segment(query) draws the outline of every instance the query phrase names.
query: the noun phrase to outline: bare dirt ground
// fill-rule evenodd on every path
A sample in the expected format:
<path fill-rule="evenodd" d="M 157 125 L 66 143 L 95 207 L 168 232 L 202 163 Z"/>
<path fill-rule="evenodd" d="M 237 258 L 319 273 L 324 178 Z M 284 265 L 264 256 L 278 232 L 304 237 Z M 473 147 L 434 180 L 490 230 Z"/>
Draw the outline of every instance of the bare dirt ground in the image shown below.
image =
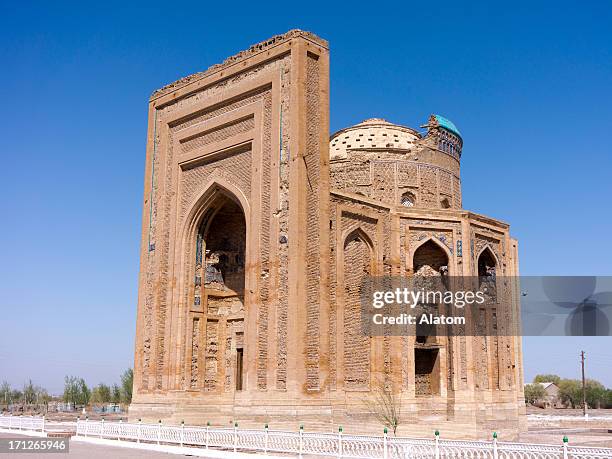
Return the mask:
<path fill-rule="evenodd" d="M 588 418 L 584 417 L 581 409 L 542 409 L 534 407 L 527 407 L 528 432 L 521 434 L 520 439 L 523 442 L 557 444 L 561 443 L 564 435 L 568 436 L 571 445 L 612 447 L 612 409 L 596 409 L 588 410 Z"/>

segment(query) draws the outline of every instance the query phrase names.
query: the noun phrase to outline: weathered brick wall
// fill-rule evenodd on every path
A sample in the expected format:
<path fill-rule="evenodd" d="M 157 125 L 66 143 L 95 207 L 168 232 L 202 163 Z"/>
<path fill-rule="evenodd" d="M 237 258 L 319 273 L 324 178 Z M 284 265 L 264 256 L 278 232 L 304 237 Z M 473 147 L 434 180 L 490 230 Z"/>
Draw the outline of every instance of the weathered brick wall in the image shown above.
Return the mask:
<path fill-rule="evenodd" d="M 412 193 L 416 198 L 415 206 L 427 208 L 444 208 L 442 202 L 446 197 L 450 208 L 461 208 L 461 198 L 460 179 L 447 169 L 424 162 L 405 159 L 398 159 L 398 155 L 385 155 L 379 152 L 375 154 L 367 154 L 363 152 L 351 152 L 348 159 L 334 160 L 330 164 L 332 188 L 337 190 L 350 192 L 373 198 L 387 204 L 400 205 L 402 195 L 407 192 Z M 377 159 L 383 157 L 389 159 Z"/>

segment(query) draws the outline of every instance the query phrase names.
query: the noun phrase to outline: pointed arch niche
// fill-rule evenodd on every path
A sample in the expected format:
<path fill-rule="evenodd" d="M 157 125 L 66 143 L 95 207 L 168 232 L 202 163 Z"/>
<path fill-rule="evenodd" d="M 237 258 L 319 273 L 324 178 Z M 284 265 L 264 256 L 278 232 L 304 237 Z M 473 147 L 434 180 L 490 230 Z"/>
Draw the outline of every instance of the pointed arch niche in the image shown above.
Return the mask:
<path fill-rule="evenodd" d="M 344 387 L 348 390 L 364 390 L 369 387 L 371 366 L 371 338 L 363 334 L 361 320 L 361 297 L 364 284 L 364 277 L 374 274 L 375 264 L 374 247 L 372 241 L 362 228 L 355 228 L 344 237 L 342 262 L 343 284 L 339 287 L 343 289 L 342 295 L 344 300 L 343 315 L 343 353 L 342 357 L 344 373 Z"/>
<path fill-rule="evenodd" d="M 415 396 L 429 396 L 441 394 L 442 360 L 442 346 L 437 336 L 440 331 L 433 325 L 417 323 L 414 351 L 414 362 Z M 447 249 L 434 239 L 430 237 L 415 249 L 412 258 L 412 263 L 414 275 L 414 289 L 423 288 L 427 291 L 442 291 L 448 289 L 448 280 L 450 257 Z M 439 311 L 440 305 L 436 304 L 423 304 L 420 312 L 426 313 Z"/>
<path fill-rule="evenodd" d="M 189 341 L 185 364 L 187 388 L 218 393 L 230 393 L 243 390 L 246 386 L 248 366 L 244 360 L 247 356 L 246 319 L 250 304 L 248 290 L 249 281 L 247 277 L 249 232 L 248 227 L 249 210 L 243 195 L 238 191 L 214 181 L 208 184 L 201 196 L 193 206 L 189 217 L 183 253 L 189 256 L 187 274 L 184 278 L 188 288 L 187 304 L 189 313 L 187 337 Z"/>

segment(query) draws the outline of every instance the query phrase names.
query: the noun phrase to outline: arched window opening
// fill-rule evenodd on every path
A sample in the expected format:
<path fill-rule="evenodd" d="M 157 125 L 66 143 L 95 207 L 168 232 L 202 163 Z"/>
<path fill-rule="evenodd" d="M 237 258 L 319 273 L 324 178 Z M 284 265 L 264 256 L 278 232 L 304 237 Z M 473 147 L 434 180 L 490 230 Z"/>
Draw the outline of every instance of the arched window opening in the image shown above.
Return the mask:
<path fill-rule="evenodd" d="M 483 250 L 478 259 L 478 276 L 482 278 L 488 278 L 496 276 L 496 263 L 495 258 L 490 249 L 488 247 Z"/>
<path fill-rule="evenodd" d="M 401 205 L 407 207 L 414 207 L 416 203 L 416 198 L 414 194 L 410 192 L 405 192 L 407 193 L 402 194 L 401 201 Z"/>
<path fill-rule="evenodd" d="M 492 299 L 496 299 L 496 260 L 491 250 L 487 246 L 481 253 L 478 258 L 478 281 L 479 289 L 485 292 Z"/>
<path fill-rule="evenodd" d="M 208 296 L 221 296 L 226 297 L 234 295 L 242 303 L 244 296 L 244 282 L 245 268 L 244 264 L 246 244 L 246 229 L 244 215 L 240 207 L 233 201 L 228 199 L 216 213 L 207 228 L 201 228 L 203 240 L 205 244 L 204 265 L 204 285 L 209 289 Z"/>
<path fill-rule="evenodd" d="M 413 258 L 414 275 L 420 275 L 425 277 L 438 276 L 446 276 L 448 273 L 448 256 L 442 247 L 430 239 L 419 247 L 415 252 Z"/>

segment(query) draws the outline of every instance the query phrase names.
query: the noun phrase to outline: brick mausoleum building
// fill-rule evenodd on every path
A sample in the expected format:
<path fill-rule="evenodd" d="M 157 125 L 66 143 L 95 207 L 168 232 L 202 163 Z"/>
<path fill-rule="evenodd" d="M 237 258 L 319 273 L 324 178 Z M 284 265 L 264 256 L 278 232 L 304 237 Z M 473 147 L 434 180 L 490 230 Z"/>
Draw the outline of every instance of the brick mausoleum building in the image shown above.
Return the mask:
<path fill-rule="evenodd" d="M 437 428 L 447 436 L 487 436 L 491 429 L 502 430 L 507 439 L 525 426 L 520 338 L 513 336 L 442 335 L 424 342 L 413 336 L 368 337 L 360 329 L 360 284 L 363 274 L 405 276 L 433 275 L 476 276 L 495 271 L 498 276 L 518 275 L 517 242 L 510 237 L 508 224 L 462 209 L 460 170 L 462 136 L 452 122 L 432 114 L 423 132 L 373 118 L 329 136 L 329 55 L 327 42 L 309 33 L 296 30 L 258 44 L 201 73 L 188 76 L 155 92 L 150 99 L 136 343 L 134 393 L 129 417 L 178 423 L 228 425 L 234 419 L 244 426 L 296 429 L 301 422 L 307 430 L 331 430 L 342 424 L 347 432 L 381 432 L 382 428 L 364 406 L 375 380 L 382 380 L 403 398 L 403 421 L 398 434 L 428 436 Z M 483 311 L 484 322 L 493 332 L 518 314 L 515 300 L 512 307 Z"/>

